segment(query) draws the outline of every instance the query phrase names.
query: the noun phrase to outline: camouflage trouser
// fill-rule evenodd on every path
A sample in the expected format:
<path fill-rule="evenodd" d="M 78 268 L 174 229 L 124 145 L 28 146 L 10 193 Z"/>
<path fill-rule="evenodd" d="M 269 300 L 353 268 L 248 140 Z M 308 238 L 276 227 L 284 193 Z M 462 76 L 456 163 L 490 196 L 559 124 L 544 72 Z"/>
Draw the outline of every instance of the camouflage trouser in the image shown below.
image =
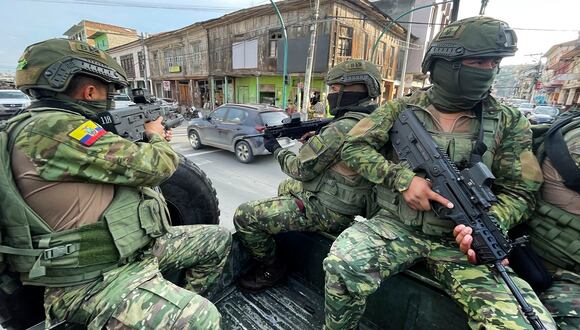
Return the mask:
<path fill-rule="evenodd" d="M 553 277 L 554 281 L 550 288 L 540 294 L 540 299 L 544 305 L 552 314 L 560 329 L 580 329 L 580 276 L 579 274 L 559 269 Z"/>
<path fill-rule="evenodd" d="M 301 184 L 294 180 L 285 180 L 279 186 L 278 197 L 244 203 L 237 208 L 234 217 L 234 224 L 244 246 L 248 248 L 254 257 L 260 261 L 272 260 L 276 254 L 276 249 L 273 235 L 284 232 L 295 231 L 307 231 L 311 232 L 320 231 L 337 232 L 346 228 L 353 220 L 355 216 L 339 214 L 319 204 L 314 195 L 302 192 Z"/>
<path fill-rule="evenodd" d="M 49 323 L 65 319 L 76 323 L 87 324 L 89 329 L 113 328 L 154 329 L 160 328 L 189 329 L 219 329 L 221 316 L 213 304 L 202 296 L 218 280 L 230 250 L 231 238 L 229 231 L 214 225 L 198 225 L 192 226 L 173 227 L 169 233 L 157 239 L 153 246 L 141 260 L 130 263 L 104 274 L 103 280 L 72 287 L 48 288 L 45 293 L 45 306 L 46 316 Z M 166 274 L 185 269 L 186 290 L 164 279 L 159 271 Z"/>
<path fill-rule="evenodd" d="M 468 263 L 466 258 L 452 241 L 434 238 L 392 219 L 384 217 L 380 213 L 371 220 L 382 225 L 381 236 L 365 224 L 358 222 L 343 232 L 336 240 L 323 264 L 326 273 L 325 294 L 325 329 L 351 329 L 356 327 L 365 309 L 366 297 L 376 291 L 380 285 L 381 281 L 404 270 L 419 260 L 425 260 L 430 271 L 451 297 L 459 303 L 469 318 L 469 326 L 473 329 L 531 329 L 524 316 L 519 312 L 517 302 L 499 277 L 491 274 L 487 266 L 475 266 Z M 522 291 L 527 301 L 534 309 L 548 329 L 556 329 L 554 322 L 535 294 L 527 283 L 510 273 L 515 282 Z"/>

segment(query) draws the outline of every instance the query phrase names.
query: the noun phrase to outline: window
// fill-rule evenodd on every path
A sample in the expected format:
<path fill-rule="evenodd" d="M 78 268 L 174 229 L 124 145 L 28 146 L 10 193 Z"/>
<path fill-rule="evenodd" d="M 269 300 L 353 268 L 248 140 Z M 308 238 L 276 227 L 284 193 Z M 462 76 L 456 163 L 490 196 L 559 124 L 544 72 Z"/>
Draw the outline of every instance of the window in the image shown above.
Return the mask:
<path fill-rule="evenodd" d="M 396 48 L 393 46 L 391 46 L 390 56 L 389 59 L 389 63 L 388 65 L 389 69 L 392 69 L 394 64 L 395 58 L 395 54 Z"/>
<path fill-rule="evenodd" d="M 165 67 L 166 70 L 169 70 L 169 66 L 170 67 L 174 65 L 173 53 L 171 49 L 169 49 L 163 51 Z"/>
<path fill-rule="evenodd" d="M 278 54 L 278 40 L 280 40 L 283 38 L 281 32 L 272 32 L 271 34 L 270 32 L 269 45 L 269 57 L 273 58 L 277 58 Z"/>
<path fill-rule="evenodd" d="M 140 77 L 144 77 L 145 75 L 145 60 L 143 52 L 138 52 L 138 57 L 139 75 Z"/>
<path fill-rule="evenodd" d="M 203 67 L 203 55 L 202 57 L 204 50 L 201 41 L 196 41 L 192 43 L 191 42 L 192 54 L 191 58 L 192 66 L 192 71 L 190 72 L 201 72 Z"/>
<path fill-rule="evenodd" d="M 213 120 L 216 121 L 224 121 L 225 116 L 228 109 L 229 108 L 220 108 L 216 110 L 210 115 Z"/>
<path fill-rule="evenodd" d="M 352 48 L 353 28 L 351 27 L 342 26 L 339 28 L 338 47 L 338 55 L 348 57 L 352 56 Z"/>
<path fill-rule="evenodd" d="M 245 110 L 235 108 L 231 108 L 227 115 L 226 121 L 233 124 L 240 124 L 244 122 L 247 116 L 247 114 Z"/>
<path fill-rule="evenodd" d="M 133 57 L 133 53 L 128 55 L 124 55 L 120 57 L 120 60 L 122 68 L 126 71 L 128 79 L 129 78 L 135 78 L 135 69 Z"/>
<path fill-rule="evenodd" d="M 175 65 L 178 66 L 183 66 L 183 58 L 184 60 L 183 53 L 183 49 L 181 48 L 176 48 L 175 50 L 174 48 L 175 60 Z"/>
<path fill-rule="evenodd" d="M 232 44 L 232 69 L 240 69 L 257 68 L 258 64 L 258 58 L 257 60 L 258 50 L 258 39 L 245 40 L 247 41 L 237 42 Z"/>

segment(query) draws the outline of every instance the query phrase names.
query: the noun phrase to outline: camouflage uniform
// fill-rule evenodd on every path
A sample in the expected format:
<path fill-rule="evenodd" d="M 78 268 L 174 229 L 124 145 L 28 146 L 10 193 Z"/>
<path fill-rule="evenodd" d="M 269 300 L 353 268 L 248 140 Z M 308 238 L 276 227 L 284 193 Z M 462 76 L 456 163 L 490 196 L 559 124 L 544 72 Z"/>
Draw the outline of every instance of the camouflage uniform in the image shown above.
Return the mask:
<path fill-rule="evenodd" d="M 355 327 L 364 311 L 366 297 L 378 289 L 381 281 L 409 267 L 418 261 L 425 260 L 429 269 L 435 278 L 456 301 L 461 304 L 469 318 L 469 326 L 476 330 L 483 326 L 489 329 L 504 329 L 531 328 L 519 311 L 518 304 L 500 278 L 491 273 L 487 267 L 470 265 L 454 243 L 451 223 L 446 234 L 426 235 L 423 220 L 433 216 L 431 212 L 411 211 L 416 217 L 414 225 L 405 224 L 398 214 L 384 208 L 371 219 L 357 223 L 343 232 L 335 241 L 328 256 L 323 262 L 326 273 L 326 329 L 350 329 Z M 498 218 L 503 229 L 509 228 L 518 222 L 533 204 L 533 191 L 538 189 L 541 179 L 540 171 L 531 151 L 531 137 L 527 120 L 516 111 L 500 105 L 493 98 L 489 97 L 483 101 L 483 111 L 491 109 L 501 112 L 496 135 L 500 139 L 484 158 L 492 160 L 491 168 L 496 178 L 496 189 L 500 203 L 493 206 L 491 212 Z M 425 109 L 430 103 L 426 93 L 420 92 L 411 97 L 387 103 L 357 125 L 350 133 L 342 153 L 343 160 L 351 166 L 355 165 L 358 172 L 371 181 L 395 192 L 405 191 L 415 174 L 404 164 L 388 161 L 378 152 L 388 141 L 388 133 L 395 119 L 408 103 Z M 459 162 L 469 156 L 470 148 L 460 147 L 461 134 L 449 133 L 434 135 L 438 144 L 449 153 L 452 161 Z M 514 280 L 536 312 L 549 328 L 554 326 L 550 317 L 528 284 L 514 276 Z M 423 115 L 427 130 L 434 134 L 433 124 Z M 470 132 L 475 132 L 479 125 L 478 120 L 472 120 Z M 399 196 L 399 208 L 411 210 Z M 472 142 L 477 134 L 471 133 Z"/>
<path fill-rule="evenodd" d="M 303 146 L 298 155 L 287 149 L 277 149 L 274 154 L 282 169 L 291 179 L 284 181 L 280 184 L 277 197 L 245 203 L 238 207 L 234 216 L 234 224 L 244 245 L 249 248 L 253 256 L 260 261 L 265 261 L 273 259 L 275 255 L 275 244 L 273 235 L 283 232 L 292 231 L 316 231 L 339 232 L 346 228 L 354 219 L 354 215 L 341 214 L 326 207 L 318 201 L 316 194 L 302 189 L 302 181 L 309 181 L 319 176 L 331 166 L 335 164 L 347 132 L 358 122 L 351 118 L 343 118 L 328 125 L 318 136 L 325 147 L 324 151 L 317 155 L 312 152 L 312 148 Z"/>
<path fill-rule="evenodd" d="M 216 282 L 228 256 L 231 239 L 230 232 L 217 226 L 196 226 L 170 227 L 165 223 L 165 234 L 154 239 L 146 246 L 105 272 L 95 280 L 72 285 L 53 285 L 45 290 L 45 309 L 48 323 L 65 320 L 88 325 L 88 329 L 115 328 L 154 328 L 219 329 L 220 315 L 214 306 L 202 296 Z M 32 118 L 15 137 L 14 152 L 23 153 L 34 166 L 36 173 L 30 175 L 40 182 L 75 182 L 123 187 L 155 187 L 171 176 L 178 166 L 179 158 L 165 139 L 157 134 L 152 134 L 147 142 L 134 143 L 112 133 L 100 131 L 100 127 L 88 119 L 95 114 L 95 109 L 76 101 L 51 92 L 50 85 L 46 82 L 45 91 L 37 90 L 35 75 L 39 75 L 46 66 L 43 60 L 66 58 L 71 67 L 81 61 L 104 67 L 103 71 L 92 70 L 90 74 L 101 79 L 100 73 L 106 72 L 122 85 L 124 73 L 111 57 L 83 43 L 58 39 L 54 39 L 29 47 L 21 59 L 17 73 L 17 86 L 32 90 L 41 98 L 31 106 Z M 185 288 L 181 288 L 164 279 L 161 275 L 185 269 Z M 83 127 L 83 132 L 94 137 L 89 143 L 73 133 Z M 114 243 L 132 245 L 130 240 L 119 240 Z M 146 231 L 156 229 L 145 227 L 143 223 L 137 225 Z M 150 215 L 139 213 L 138 221 Z M 72 229 L 81 233 L 85 225 Z"/>
<path fill-rule="evenodd" d="M 323 128 L 301 147 L 298 156 L 289 150 L 281 148 L 271 149 L 281 168 L 291 178 L 280 184 L 277 197 L 245 203 L 238 207 L 234 216 L 234 224 L 243 243 L 259 262 L 266 264 L 275 260 L 276 253 L 273 235 L 283 232 L 294 231 L 318 231 L 339 232 L 348 226 L 357 214 L 366 214 L 370 198 L 370 183 L 355 172 L 344 165 L 340 158 L 340 152 L 347 134 L 358 121 L 376 109 L 373 99 L 380 95 L 381 73 L 374 64 L 361 60 L 348 60 L 334 67 L 327 74 L 326 81 L 328 85 L 336 84 L 341 86 L 341 91 L 332 94 L 336 101 L 331 110 L 336 119 Z M 367 91 L 354 94 L 343 90 L 350 85 L 364 85 Z M 353 95 L 360 98 L 342 101 Z"/>

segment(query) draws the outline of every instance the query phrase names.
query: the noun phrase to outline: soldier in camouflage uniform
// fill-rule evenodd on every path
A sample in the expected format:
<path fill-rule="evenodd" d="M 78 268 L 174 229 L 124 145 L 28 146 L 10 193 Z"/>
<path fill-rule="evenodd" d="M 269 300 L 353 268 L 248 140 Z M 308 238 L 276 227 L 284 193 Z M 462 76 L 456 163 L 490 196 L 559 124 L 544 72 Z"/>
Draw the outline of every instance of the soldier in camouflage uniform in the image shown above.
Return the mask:
<path fill-rule="evenodd" d="M 332 88 L 328 98 L 334 120 L 317 134 L 311 137 L 300 149 L 298 156 L 289 150 L 281 148 L 276 139 L 263 138 L 266 147 L 279 162 L 282 171 L 292 178 L 280 184 L 278 197 L 245 203 L 238 207 L 234 216 L 234 223 L 243 243 L 260 264 L 240 279 L 239 284 L 242 288 L 257 291 L 271 286 L 284 279 L 286 267 L 276 256 L 276 250 L 273 235 L 283 232 L 294 231 L 324 231 L 335 232 L 343 230 L 350 224 L 356 215 L 366 215 L 370 197 L 371 184 L 345 165 L 340 159 L 340 151 L 347 133 L 359 120 L 375 110 L 376 106 L 372 100 L 380 95 L 381 73 L 374 64 L 361 60 L 350 60 L 337 65 L 329 71 L 326 82 Z"/>
<path fill-rule="evenodd" d="M 83 42 L 61 39 L 52 39 L 29 46 L 20 59 L 16 74 L 16 86 L 35 98 L 29 112 L 11 120 L 10 131 L 12 172 L 3 173 L 1 192 L 3 197 L 10 197 L 5 192 L 15 187 L 19 205 L 0 205 L 3 215 L 0 222 L 6 245 L 12 250 L 5 255 L 13 270 L 20 272 L 24 284 L 45 286 L 45 310 L 48 323 L 63 320 L 86 325 L 90 329 L 123 328 L 219 329 L 220 313 L 203 295 L 216 283 L 230 249 L 231 236 L 228 231 L 214 225 L 170 227 L 167 208 L 163 196 L 154 188 L 171 176 L 178 166 L 179 158 L 164 137 L 165 133 L 160 119 L 144 124 L 148 141 L 134 143 L 103 129 L 91 119 L 99 112 L 111 108 L 113 91 L 127 86 L 126 73 L 109 55 Z M 164 279 L 162 275 L 185 269 L 185 289 Z"/>
<path fill-rule="evenodd" d="M 488 17 L 474 17 L 451 23 L 438 34 L 430 45 L 423 63 L 423 72 L 430 71 L 433 84 L 430 89 L 387 103 L 355 126 L 350 132 L 342 152 L 342 158 L 348 165 L 376 185 L 377 201 L 381 209 L 374 217 L 354 224 L 337 238 L 323 264 L 326 273 L 325 288 L 326 329 L 351 329 L 356 327 L 365 309 L 366 297 L 376 291 L 381 281 L 423 260 L 434 277 L 465 311 L 472 329 L 527 329 L 532 327 L 520 312 L 517 302 L 499 277 L 492 273 L 488 267 L 470 265 L 454 241 L 452 233 L 454 226 L 452 221 L 437 218 L 431 210 L 430 203 L 440 203 L 449 208 L 454 207 L 444 197 L 431 190 L 430 182 L 411 170 L 405 163 L 398 162 L 388 142 L 389 131 L 398 115 L 410 104 L 421 108 L 415 112 L 438 144 L 460 168 L 470 165 L 471 156 L 480 156 L 496 177 L 493 189 L 500 201 L 490 209 L 504 231 L 521 221 L 522 217 L 530 214 L 534 204 L 534 193 L 540 186 L 542 179 L 540 169 L 531 150 L 531 134 L 528 121 L 517 111 L 502 105 L 490 96 L 490 88 L 498 69 L 501 58 L 515 54 L 516 48 L 516 36 L 506 23 Z M 515 282 L 548 329 L 555 329 L 554 322 L 528 284 L 511 273 Z M 488 147 L 486 153 L 476 153 L 474 146 L 483 143 Z"/>
<path fill-rule="evenodd" d="M 540 283 L 535 290 L 540 291 L 539 298 L 552 315 L 560 329 L 580 329 L 580 164 L 580 110 L 576 109 L 562 115 L 546 133 L 541 126 L 535 128 L 545 133 L 539 135 L 538 140 L 543 140 L 536 153 L 541 165 L 544 179 L 535 213 L 531 217 L 526 226 L 533 250 L 543 259 L 543 263 L 551 276 L 551 283 Z M 469 242 L 472 238 L 469 231 L 462 233 L 459 227 L 456 233 L 459 241 L 468 240 L 460 247 L 465 254 L 472 253 Z"/>

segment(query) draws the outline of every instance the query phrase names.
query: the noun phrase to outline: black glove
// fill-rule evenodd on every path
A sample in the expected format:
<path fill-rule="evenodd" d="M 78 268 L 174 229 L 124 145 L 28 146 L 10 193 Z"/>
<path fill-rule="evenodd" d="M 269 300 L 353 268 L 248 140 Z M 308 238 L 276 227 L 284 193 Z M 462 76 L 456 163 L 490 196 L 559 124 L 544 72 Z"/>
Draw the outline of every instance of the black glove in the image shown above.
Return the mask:
<path fill-rule="evenodd" d="M 282 147 L 280 145 L 277 140 L 277 139 L 271 136 L 268 137 L 264 136 L 264 145 L 267 150 L 271 153 L 273 154 L 275 150 L 276 150 Z"/>

